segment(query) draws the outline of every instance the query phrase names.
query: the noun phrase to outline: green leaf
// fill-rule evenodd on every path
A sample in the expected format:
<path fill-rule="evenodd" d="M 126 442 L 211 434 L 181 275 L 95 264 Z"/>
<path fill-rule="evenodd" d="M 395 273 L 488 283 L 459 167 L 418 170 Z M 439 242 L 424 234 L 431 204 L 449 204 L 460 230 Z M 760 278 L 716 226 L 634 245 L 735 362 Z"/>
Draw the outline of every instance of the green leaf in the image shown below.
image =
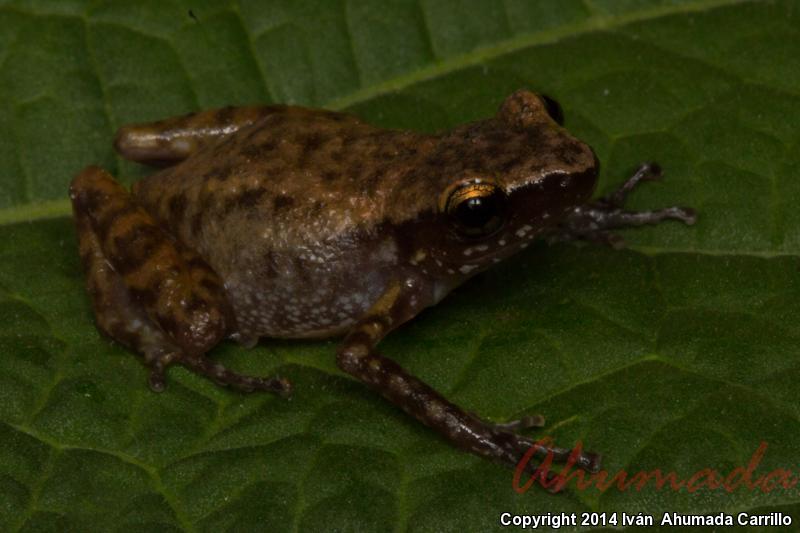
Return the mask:
<path fill-rule="evenodd" d="M 800 200 L 800 2 L 712 0 L 418 1 L 156 1 L 0 0 L 0 485 L 0 530 L 28 530 L 482 530 L 498 527 L 501 513 L 644 512 L 660 520 L 662 513 L 781 512 L 800 518 L 800 490 L 793 488 L 678 491 L 649 484 L 642 490 L 513 491 L 511 471 L 461 452 L 336 369 L 333 342 L 265 341 L 249 352 L 226 342 L 212 354 L 243 372 L 286 375 L 297 384 L 293 399 L 230 393 L 181 369 L 171 370 L 166 393 L 150 393 L 138 358 L 97 334 L 83 286 L 65 188 L 72 176 L 88 163 L 102 164 L 128 184 L 149 171 L 115 157 L 109 142 L 118 126 L 226 104 L 289 102 L 351 111 L 379 125 L 436 131 L 493 113 L 504 96 L 523 86 L 546 93 L 563 103 L 568 128 L 594 147 L 603 166 L 599 192 L 611 190 L 642 160 L 657 160 L 666 170 L 666 180 L 641 187 L 632 197 L 632 208 L 692 205 L 701 213 L 696 227 L 668 224 L 624 233 L 630 247 L 623 251 L 578 245 L 536 246 L 471 282 L 388 338 L 382 350 L 464 407 L 499 421 L 541 411 L 556 442 L 602 451 L 608 472 L 673 471 L 684 480 L 705 467 L 726 474 L 747 463 L 762 441 L 769 445 L 755 475 L 795 468 L 800 451 L 799 314 Z"/>

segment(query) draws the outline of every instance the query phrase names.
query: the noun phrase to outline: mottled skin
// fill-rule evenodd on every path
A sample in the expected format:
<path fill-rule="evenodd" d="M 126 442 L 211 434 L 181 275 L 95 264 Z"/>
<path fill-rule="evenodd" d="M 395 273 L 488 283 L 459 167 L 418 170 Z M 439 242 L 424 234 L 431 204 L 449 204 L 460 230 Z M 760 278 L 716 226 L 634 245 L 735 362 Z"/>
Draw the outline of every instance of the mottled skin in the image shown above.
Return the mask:
<path fill-rule="evenodd" d="M 507 97 L 495 117 L 464 125 L 439 135 L 375 128 L 347 114 L 285 106 L 226 108 L 120 129 L 114 146 L 125 158 L 168 167 L 136 183 L 129 194 L 102 169 L 90 166 L 74 179 L 70 189 L 84 265 L 99 329 L 143 355 L 151 370 L 151 387 L 162 390 L 165 368 L 174 362 L 241 390 L 267 390 L 288 395 L 291 386 L 285 379 L 242 376 L 210 361 L 205 354 L 226 335 L 250 347 L 261 337 L 301 338 L 346 335 L 336 357 L 340 367 L 461 447 L 513 466 L 535 442 L 513 430 L 542 422 L 537 416 L 507 425 L 495 425 L 461 409 L 374 349 L 387 333 L 431 305 L 474 274 L 515 253 L 537 236 L 557 240 L 580 237 L 618 244 L 609 228 L 658 222 L 668 217 L 693 223 L 692 211 L 678 207 L 649 212 L 622 211 L 625 196 L 641 179 L 657 176 L 656 167 L 644 167 L 615 194 L 587 205 L 596 182 L 598 163 L 591 149 L 557 124 L 546 101 L 525 90 Z M 598 467 L 598 456 L 586 453 L 577 462 L 590 471 Z M 551 452 L 563 461 L 567 450 L 538 446 L 539 455 Z"/>

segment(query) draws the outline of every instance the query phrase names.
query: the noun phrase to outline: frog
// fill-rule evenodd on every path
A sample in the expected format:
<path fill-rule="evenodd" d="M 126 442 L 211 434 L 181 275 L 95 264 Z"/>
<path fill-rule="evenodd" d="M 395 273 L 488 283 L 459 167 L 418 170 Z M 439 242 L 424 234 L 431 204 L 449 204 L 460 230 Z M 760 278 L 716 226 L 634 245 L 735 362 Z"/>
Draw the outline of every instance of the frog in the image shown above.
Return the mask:
<path fill-rule="evenodd" d="M 622 247 L 617 229 L 674 220 L 693 225 L 697 217 L 693 209 L 677 206 L 647 211 L 625 210 L 626 197 L 639 183 L 661 177 L 658 165 L 645 163 L 615 191 L 592 201 L 600 165 L 592 148 L 565 130 L 561 107 L 551 98 L 523 89 L 504 98 L 495 115 L 436 133 L 380 128 L 348 113 L 278 104 L 220 108 L 119 128 L 113 143 L 123 158 L 158 168 L 127 189 L 104 169 L 91 165 L 75 176 L 69 188 L 81 261 L 98 330 L 142 357 L 152 391 L 165 390 L 167 368 L 178 364 L 221 385 L 243 392 L 265 391 L 287 397 L 293 386 L 284 376 L 245 376 L 208 357 L 208 352 L 226 338 L 251 348 L 262 338 L 291 339 L 342 338 L 335 356 L 338 369 L 370 388 L 457 447 L 514 468 L 527 453 L 575 464 L 590 473 L 599 470 L 601 454 L 581 450 L 577 457 L 568 449 L 527 436 L 526 429 L 543 426 L 543 416 L 533 414 L 507 423 L 492 422 L 453 403 L 429 385 L 377 350 L 382 339 L 469 279 L 542 239 L 552 242 L 580 239 Z"/>

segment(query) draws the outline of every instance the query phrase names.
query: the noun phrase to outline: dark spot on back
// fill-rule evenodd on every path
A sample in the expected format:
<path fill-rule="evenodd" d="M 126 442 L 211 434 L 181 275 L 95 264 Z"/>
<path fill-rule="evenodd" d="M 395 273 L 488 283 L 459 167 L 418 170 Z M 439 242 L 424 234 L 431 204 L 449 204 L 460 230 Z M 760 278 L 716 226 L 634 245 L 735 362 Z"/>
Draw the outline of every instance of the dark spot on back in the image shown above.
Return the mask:
<path fill-rule="evenodd" d="M 268 191 L 263 187 L 257 187 L 258 188 L 244 190 L 236 196 L 227 199 L 223 208 L 225 214 L 229 213 L 231 209 L 247 209 L 256 206 L 261 198 Z"/>
<path fill-rule="evenodd" d="M 348 115 L 343 113 L 326 110 L 319 110 L 319 116 L 332 121 L 340 122 L 350 117 Z"/>
<path fill-rule="evenodd" d="M 517 155 L 510 158 L 505 161 L 500 165 L 500 169 L 503 173 L 507 173 L 514 168 L 520 164 L 523 159 L 521 155 Z"/>
<path fill-rule="evenodd" d="M 363 182 L 363 186 L 371 193 L 375 193 L 379 187 L 386 172 L 386 168 L 383 166 L 377 166 L 364 178 Z"/>
<path fill-rule="evenodd" d="M 299 166 L 304 167 L 308 165 L 310 159 L 316 151 L 317 152 L 325 141 L 325 137 L 319 133 L 315 132 L 298 138 L 297 142 L 301 145 L 302 149 L 298 162 Z"/>
<path fill-rule="evenodd" d="M 336 171 L 332 170 L 327 170 L 323 172 L 322 172 L 321 176 L 323 180 L 328 181 L 333 181 L 337 180 L 340 176 L 340 173 Z"/>
<path fill-rule="evenodd" d="M 202 228 L 202 211 L 199 211 L 193 215 L 191 219 L 190 226 L 190 233 L 194 236 L 198 236 Z"/>
<path fill-rule="evenodd" d="M 273 206 L 274 206 L 275 211 L 279 211 L 286 208 L 290 207 L 294 204 L 294 200 L 292 197 L 285 195 L 279 195 L 275 197 Z"/>
<path fill-rule="evenodd" d="M 227 162 L 211 168 L 205 175 L 205 179 L 215 179 L 221 181 L 225 181 L 233 174 L 234 170 L 234 166 L 229 162 Z"/>
<path fill-rule="evenodd" d="M 181 219 L 182 218 L 187 206 L 187 201 L 186 197 L 182 192 L 171 197 L 168 202 L 169 214 L 170 218 L 173 222 Z"/>
<path fill-rule="evenodd" d="M 276 146 L 275 141 L 269 140 L 262 143 L 247 144 L 242 148 L 240 149 L 240 153 L 246 157 L 252 159 L 267 158 L 270 152 L 272 152 Z"/>
<path fill-rule="evenodd" d="M 318 132 L 314 132 L 301 138 L 300 142 L 303 146 L 304 151 L 308 152 L 316 150 L 322 145 L 325 140 L 324 136 Z"/>
<path fill-rule="evenodd" d="M 274 128 L 279 128 L 283 126 L 287 120 L 287 114 L 284 112 L 276 112 L 276 113 L 268 115 L 264 122 L 265 127 Z"/>
<path fill-rule="evenodd" d="M 208 211 L 213 201 L 212 197 L 210 192 L 206 189 L 199 193 L 198 210 L 200 213 Z"/>

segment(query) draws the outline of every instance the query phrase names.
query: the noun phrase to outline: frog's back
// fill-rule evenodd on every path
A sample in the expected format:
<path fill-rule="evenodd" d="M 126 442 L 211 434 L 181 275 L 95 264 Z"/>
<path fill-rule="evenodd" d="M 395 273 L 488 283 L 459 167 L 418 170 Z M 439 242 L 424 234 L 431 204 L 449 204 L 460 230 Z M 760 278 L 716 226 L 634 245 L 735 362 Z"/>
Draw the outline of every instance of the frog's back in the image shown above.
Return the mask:
<path fill-rule="evenodd" d="M 425 147 L 433 145 L 426 136 L 411 132 L 375 128 L 348 114 L 286 106 L 274 106 L 274 111 L 257 123 L 232 134 L 175 166 L 145 178 L 134 186 L 134 192 L 142 205 L 160 219 L 186 244 L 197 249 L 218 250 L 221 240 L 234 244 L 243 237 L 264 240 L 274 249 L 310 245 L 349 233 L 359 225 L 368 227 L 377 223 L 383 214 L 388 181 L 396 180 L 407 167 L 397 161 L 416 158 Z"/>

